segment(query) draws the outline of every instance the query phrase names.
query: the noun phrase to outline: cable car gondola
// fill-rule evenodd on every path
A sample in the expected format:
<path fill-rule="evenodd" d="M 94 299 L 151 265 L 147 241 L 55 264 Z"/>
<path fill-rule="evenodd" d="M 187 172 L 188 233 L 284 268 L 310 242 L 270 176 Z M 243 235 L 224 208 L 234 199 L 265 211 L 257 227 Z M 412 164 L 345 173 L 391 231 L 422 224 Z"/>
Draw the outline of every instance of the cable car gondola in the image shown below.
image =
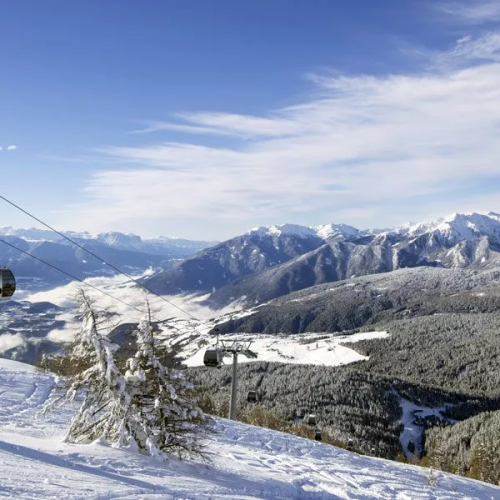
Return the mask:
<path fill-rule="evenodd" d="M 5 267 L 0 267 L 0 299 L 6 300 L 11 298 L 14 293 L 16 289 L 16 283 L 15 278 L 13 274 L 9 268 Z"/>
<path fill-rule="evenodd" d="M 309 414 L 305 419 L 305 423 L 308 425 L 315 426 L 317 422 L 316 421 L 316 415 L 312 414 Z"/>
<path fill-rule="evenodd" d="M 314 439 L 317 441 L 322 441 L 322 436 L 321 431 L 317 430 L 315 433 Z"/>
<path fill-rule="evenodd" d="M 247 397 L 247 402 L 253 403 L 257 403 L 258 401 L 258 396 L 257 391 L 252 390 L 248 392 Z"/>
<path fill-rule="evenodd" d="M 222 364 L 222 353 L 220 349 L 216 347 L 211 347 L 213 348 L 208 348 L 205 352 L 203 361 L 205 366 L 212 367 L 221 368 Z"/>

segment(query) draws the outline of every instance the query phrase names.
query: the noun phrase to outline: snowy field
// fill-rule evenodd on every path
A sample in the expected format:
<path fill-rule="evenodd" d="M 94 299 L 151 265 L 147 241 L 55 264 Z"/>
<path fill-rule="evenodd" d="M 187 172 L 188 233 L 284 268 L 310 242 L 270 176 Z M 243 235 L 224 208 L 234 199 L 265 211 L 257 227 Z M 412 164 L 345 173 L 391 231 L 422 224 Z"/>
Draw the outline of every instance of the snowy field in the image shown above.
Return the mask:
<path fill-rule="evenodd" d="M 61 441 L 72 412 L 71 408 L 42 417 L 38 415 L 40 408 L 54 392 L 54 379 L 50 376 L 36 373 L 32 367 L 0 359 L 0 498 L 29 499 L 103 499 L 224 500 L 246 500 L 255 499 L 278 500 L 396 499 L 400 500 L 425 499 L 443 500 L 466 499 L 500 500 L 500 488 L 440 472 L 435 474 L 436 486 L 431 485 L 428 470 L 389 461 L 362 456 L 324 444 L 273 431 L 219 419 L 216 432 L 206 439 L 207 461 L 180 462 L 173 458 L 163 463 L 132 452 L 99 445 L 68 445 Z"/>
<path fill-rule="evenodd" d="M 226 336 L 221 336 L 226 345 L 230 345 L 232 341 L 247 345 L 258 354 L 257 360 L 249 359 L 242 356 L 238 358 L 240 362 L 253 361 L 260 361 L 277 362 L 293 364 L 310 364 L 328 366 L 337 366 L 368 359 L 351 348 L 340 344 L 354 343 L 362 340 L 387 337 L 387 332 L 370 332 L 368 333 L 360 333 L 348 336 L 336 336 L 332 335 L 325 338 L 325 334 L 300 334 L 289 336 L 279 336 L 246 334 Z M 203 366 L 203 358 L 206 346 L 201 347 L 197 345 L 189 344 L 184 347 L 179 356 L 185 358 L 184 364 L 188 366 Z M 231 358 L 227 358 L 227 363 L 232 363 Z"/>

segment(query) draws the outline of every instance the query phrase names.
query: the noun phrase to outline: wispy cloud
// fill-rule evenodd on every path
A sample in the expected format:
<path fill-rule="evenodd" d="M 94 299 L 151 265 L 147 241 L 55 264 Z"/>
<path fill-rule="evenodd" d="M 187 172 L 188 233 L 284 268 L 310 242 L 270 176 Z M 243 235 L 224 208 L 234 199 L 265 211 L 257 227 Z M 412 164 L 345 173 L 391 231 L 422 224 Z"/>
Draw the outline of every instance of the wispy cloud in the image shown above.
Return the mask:
<path fill-rule="evenodd" d="M 500 3 L 496 0 L 489 0 L 485 1 L 477 0 L 468 0 L 464 1 L 454 1 L 436 2 L 436 7 L 438 10 L 447 14 L 452 18 L 459 22 L 474 25 L 489 23 L 500 21 Z"/>
<path fill-rule="evenodd" d="M 17 150 L 17 146 L 15 145 L 11 145 L 7 146 L 6 150 L 8 151 L 12 151 Z"/>
<path fill-rule="evenodd" d="M 140 134 L 164 131 L 174 131 L 200 135 L 215 135 L 230 136 L 245 139 L 257 137 L 292 135 L 300 130 L 296 125 L 288 120 L 279 113 L 272 117 L 261 117 L 227 113 L 205 112 L 197 113 L 179 113 L 174 117 L 183 123 L 164 121 L 145 122 L 145 127 L 131 132 L 136 134 Z"/>
<path fill-rule="evenodd" d="M 99 227 L 152 232 L 166 224 L 171 231 L 193 237 L 224 237 L 255 224 L 287 221 L 315 223 L 339 221 L 362 225 L 400 223 L 402 218 L 414 218 L 437 210 L 452 211 L 473 205 L 477 208 L 500 210 L 498 206 L 483 206 L 495 199 L 463 190 L 471 180 L 490 179 L 498 174 L 500 151 L 500 63 L 497 58 L 500 36 L 496 33 L 460 39 L 452 50 L 439 55 L 442 60 L 454 60 L 453 64 L 436 64 L 433 70 L 422 74 L 375 76 L 317 76 L 313 78 L 314 91 L 310 98 L 294 106 L 275 110 L 264 116 L 214 112 L 180 113 L 170 121 L 149 123 L 150 132 L 183 131 L 195 139 L 182 142 L 154 141 L 141 146 L 109 147 L 99 150 L 102 157 L 126 166 L 96 173 L 85 188 L 88 198 L 85 205 L 69 208 L 72 217 L 79 213 L 82 227 L 93 221 Z M 206 134 L 232 137 L 226 148 L 206 145 Z M 197 233 L 182 230 L 191 223 Z M 459 189 L 462 197 L 454 199 L 453 191 Z"/>
<path fill-rule="evenodd" d="M 450 57 L 464 61 L 467 60 L 479 60 L 500 61 L 500 32 L 491 32 L 475 38 L 469 35 L 458 40 L 453 50 L 446 54 Z"/>
<path fill-rule="evenodd" d="M 227 135 L 226 133 L 216 130 L 216 129 L 199 126 L 163 121 L 143 121 L 143 127 L 130 132 L 130 134 L 149 134 L 151 133 L 168 131 L 181 132 L 196 134 L 213 135 Z"/>

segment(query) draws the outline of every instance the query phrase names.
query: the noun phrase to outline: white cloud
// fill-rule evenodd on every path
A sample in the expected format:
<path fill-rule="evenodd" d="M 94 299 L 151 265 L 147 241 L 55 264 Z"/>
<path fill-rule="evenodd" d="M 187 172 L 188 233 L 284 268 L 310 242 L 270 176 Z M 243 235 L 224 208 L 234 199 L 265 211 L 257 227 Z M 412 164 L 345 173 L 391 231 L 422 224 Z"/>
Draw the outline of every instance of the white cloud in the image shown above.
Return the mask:
<path fill-rule="evenodd" d="M 15 145 L 10 145 L 5 149 L 8 151 L 13 151 L 17 149 L 17 146 Z"/>
<path fill-rule="evenodd" d="M 446 13 L 460 22 L 470 24 L 479 24 L 490 23 L 500 21 L 500 3 L 496 0 L 481 1 L 477 0 L 468 0 L 459 2 L 453 1 L 441 2 L 436 4 L 439 11 Z"/>
<path fill-rule="evenodd" d="M 96 173 L 85 188 L 88 199 L 84 205 L 68 208 L 66 225 L 94 226 L 95 230 L 114 228 L 142 233 L 169 232 L 191 237 L 222 238 L 262 223 L 283 222 L 317 223 L 326 222 L 348 222 L 359 225 L 388 225 L 419 213 L 427 213 L 438 207 L 445 212 L 453 212 L 482 198 L 474 193 L 462 194 L 460 199 L 450 199 L 449 190 L 462 188 L 470 182 L 499 175 L 500 141 L 500 64 L 497 58 L 499 34 L 491 33 L 482 37 L 461 39 L 451 51 L 443 55 L 433 71 L 425 74 L 376 76 L 318 76 L 314 78 L 315 89 L 310 98 L 294 106 L 272 111 L 266 116 L 213 112 L 178 114 L 174 129 L 197 135 L 197 140 L 182 142 L 154 142 L 141 146 L 109 147 L 99 151 L 102 156 L 115 162 L 116 168 Z M 206 134 L 227 136 L 232 139 L 225 148 L 205 145 Z M 172 130 L 171 122 L 155 122 L 156 130 Z M 498 210 L 499 206 L 477 207 Z M 372 220 L 375 213 L 379 222 Z"/>
<path fill-rule="evenodd" d="M 179 113 L 175 116 L 185 123 L 163 122 L 156 121 L 152 122 L 146 122 L 146 127 L 132 132 L 136 134 L 164 131 L 174 131 L 183 132 L 200 135 L 213 135 L 230 136 L 245 139 L 256 137 L 291 135 L 301 130 L 295 124 L 283 118 L 278 114 L 273 117 L 262 117 L 225 113 L 216 113 L 201 112 L 197 113 Z"/>
<path fill-rule="evenodd" d="M 492 32 L 483 35 L 477 38 L 474 38 L 469 35 L 458 40 L 453 50 L 446 55 L 449 57 L 464 62 L 468 60 L 481 60 L 500 61 L 500 33 L 496 32 Z"/>

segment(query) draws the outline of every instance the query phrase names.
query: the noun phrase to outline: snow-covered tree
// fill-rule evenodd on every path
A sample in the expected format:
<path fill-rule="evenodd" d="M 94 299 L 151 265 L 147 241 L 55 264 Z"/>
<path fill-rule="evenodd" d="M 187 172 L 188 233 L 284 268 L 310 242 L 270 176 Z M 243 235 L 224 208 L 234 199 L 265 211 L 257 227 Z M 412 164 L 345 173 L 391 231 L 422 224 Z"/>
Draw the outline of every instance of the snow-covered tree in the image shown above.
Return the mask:
<path fill-rule="evenodd" d="M 161 363 L 155 351 L 154 331 L 149 304 L 146 301 L 146 314 L 136 330 L 137 351 L 134 357 L 128 359 L 125 377 L 127 390 L 131 397 L 132 417 L 125 423 L 131 440 L 141 451 L 154 455 L 165 453 L 175 453 L 181 456 L 200 452 L 199 438 L 208 420 L 191 396 L 192 384 L 184 379 L 182 372 L 175 370 L 170 370 Z"/>
<path fill-rule="evenodd" d="M 189 394 L 193 385 L 186 381 L 180 371 L 167 369 L 159 360 L 155 352 L 155 342 L 149 305 L 146 301 L 146 314 L 136 330 L 137 353 L 127 360 L 125 376 L 115 362 L 115 354 L 119 347 L 111 342 L 101 331 L 105 314 L 98 312 L 93 303 L 82 290 L 78 294 L 82 326 L 71 349 L 71 361 L 79 368 L 68 377 L 68 388 L 61 397 L 47 406 L 46 410 L 63 403 L 81 398 L 81 404 L 71 423 L 65 439 L 67 442 L 86 443 L 99 440 L 118 447 L 126 447 L 156 456 L 171 452 L 182 456 L 201 452 L 199 438 L 209 421 Z"/>
<path fill-rule="evenodd" d="M 69 387 L 66 392 L 56 403 L 75 400 L 77 396 L 82 398 L 80 407 L 70 424 L 65 440 L 69 442 L 91 442 L 97 440 L 102 440 L 114 445 L 121 446 L 125 444 L 123 426 L 130 404 L 130 398 L 126 390 L 125 378 L 116 365 L 114 359 L 114 353 L 119 347 L 115 344 L 111 343 L 107 337 L 100 332 L 98 326 L 102 325 L 104 314 L 97 312 L 92 301 L 81 289 L 76 296 L 80 304 L 80 312 L 82 319 L 82 327 L 76 336 L 71 355 L 72 361 L 77 365 L 87 367 L 70 376 L 68 381 Z"/>

